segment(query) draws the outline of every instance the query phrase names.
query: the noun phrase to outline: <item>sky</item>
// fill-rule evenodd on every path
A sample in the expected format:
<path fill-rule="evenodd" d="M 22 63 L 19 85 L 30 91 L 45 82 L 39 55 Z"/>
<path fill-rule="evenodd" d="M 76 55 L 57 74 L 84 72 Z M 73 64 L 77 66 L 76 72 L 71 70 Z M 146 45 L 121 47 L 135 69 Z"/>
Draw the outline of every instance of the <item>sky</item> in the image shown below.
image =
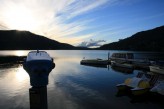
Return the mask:
<path fill-rule="evenodd" d="M 164 0 L 0 0 L 0 30 L 24 30 L 32 32 L 36 34 L 42 35 L 49 38 L 63 43 L 67 43 L 71 44 L 75 46 L 94 47 L 100 46 L 100 45 L 117 41 L 120 39 L 123 39 L 132 35 L 138 32 L 150 29 L 164 25 Z"/>

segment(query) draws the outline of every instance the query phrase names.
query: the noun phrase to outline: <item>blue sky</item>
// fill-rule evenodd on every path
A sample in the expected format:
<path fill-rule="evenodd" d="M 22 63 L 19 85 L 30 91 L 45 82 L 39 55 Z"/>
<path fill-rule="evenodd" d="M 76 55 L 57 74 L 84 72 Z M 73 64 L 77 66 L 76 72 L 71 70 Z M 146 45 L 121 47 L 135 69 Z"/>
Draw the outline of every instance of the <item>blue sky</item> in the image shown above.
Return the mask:
<path fill-rule="evenodd" d="M 76 46 L 79 45 L 87 46 L 88 45 L 93 45 L 98 46 L 102 44 L 109 43 L 123 39 L 132 35 L 137 32 L 155 28 L 164 25 L 164 0 L 0 0 L 0 30 L 9 30 L 13 29 L 24 30 L 30 31 L 37 34 L 43 35 L 49 38 L 62 42 L 71 44 Z M 93 42 L 95 44 L 89 44 Z"/>

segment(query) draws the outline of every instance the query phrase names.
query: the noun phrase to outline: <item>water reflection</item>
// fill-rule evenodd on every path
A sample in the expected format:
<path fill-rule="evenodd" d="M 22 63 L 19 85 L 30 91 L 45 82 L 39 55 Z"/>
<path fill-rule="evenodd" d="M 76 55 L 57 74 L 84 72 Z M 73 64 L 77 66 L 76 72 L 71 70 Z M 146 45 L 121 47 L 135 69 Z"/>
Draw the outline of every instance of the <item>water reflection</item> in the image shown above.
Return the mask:
<path fill-rule="evenodd" d="M 54 61 L 56 65 L 55 69 L 53 69 L 49 76 L 49 84 L 47 87 L 48 99 L 48 103 L 49 109 L 110 109 L 108 108 L 115 109 L 119 108 L 128 109 L 143 109 L 147 108 L 152 109 L 156 108 L 157 109 L 163 109 L 163 106 L 161 102 L 147 101 L 147 99 L 143 99 L 143 102 L 138 102 L 142 99 L 135 99 L 130 97 L 126 95 L 120 96 L 116 96 L 117 92 L 116 84 L 123 82 L 126 78 L 130 78 L 134 76 L 138 73 L 138 70 L 133 70 L 132 73 L 128 73 L 125 75 L 123 70 L 114 69 L 109 66 L 109 70 L 106 68 L 100 68 L 88 66 L 80 65 L 80 62 L 83 57 L 92 58 L 98 58 L 107 59 L 107 55 L 108 51 L 65 51 L 59 50 L 57 51 L 48 51 L 51 57 L 54 57 Z M 6 68 L 0 69 L 0 109 L 29 109 L 29 90 L 30 86 L 29 77 L 27 73 L 23 70 L 22 66 L 12 68 Z M 157 99 L 159 98 L 154 98 Z"/>
<path fill-rule="evenodd" d="M 27 52 L 22 50 L 13 51 L 16 53 L 13 53 L 17 56 L 26 56 L 27 54 Z"/>
<path fill-rule="evenodd" d="M 27 87 L 28 89 L 29 85 L 29 79 L 28 74 L 24 71 L 22 67 L 17 67 L 19 68 L 15 68 L 7 69 L 3 72 L 1 72 L 0 85 L 0 87 L 4 89 L 5 90 L 0 90 L 2 93 L 2 91 L 6 93 L 6 92 L 10 92 L 10 94 L 18 93 L 17 92 L 17 91 L 21 93 L 22 92 L 23 92 L 25 87 Z"/>
<path fill-rule="evenodd" d="M 16 73 L 15 76 L 18 82 L 21 83 L 25 81 L 25 79 L 26 81 L 28 77 L 29 79 L 29 76 L 26 72 L 22 67 L 20 67 L 16 69 Z"/>
<path fill-rule="evenodd" d="M 145 94 L 141 96 L 142 95 L 138 96 L 135 96 L 130 93 L 131 92 L 125 91 L 118 91 L 116 95 L 116 97 L 119 97 L 117 98 L 122 97 L 128 97 L 129 98 L 129 102 L 133 104 L 138 103 L 143 103 L 141 104 L 147 103 L 160 104 L 158 105 L 164 106 L 163 102 L 162 98 L 163 100 L 163 98 L 164 97 L 159 94 L 150 92 Z"/>
<path fill-rule="evenodd" d="M 110 66 L 106 65 L 102 65 L 90 64 L 81 64 L 81 65 L 93 67 L 102 68 L 106 68 Z"/>
<path fill-rule="evenodd" d="M 133 73 L 133 70 L 135 69 L 132 69 L 126 68 L 113 66 L 111 67 L 114 71 L 122 73 L 127 74 Z"/>
<path fill-rule="evenodd" d="M 0 99 L 0 108 L 3 109 L 7 109 L 11 108 L 16 109 L 21 108 L 26 109 L 30 108 L 29 107 L 28 103 L 29 105 L 28 88 L 30 87 L 29 84 L 29 78 L 28 76 L 21 66 L 17 67 L 19 68 L 9 68 L 1 70 L 0 71 L 1 76 L 0 77 L 0 88 L 1 86 L 0 94 L 1 98 Z"/>
<path fill-rule="evenodd" d="M 1 51 L 0 53 L 0 57 L 1 55 L 8 56 L 26 56 L 28 54 L 29 50 L 11 50 L 13 51 L 9 50 L 4 50 L 6 51 Z"/>

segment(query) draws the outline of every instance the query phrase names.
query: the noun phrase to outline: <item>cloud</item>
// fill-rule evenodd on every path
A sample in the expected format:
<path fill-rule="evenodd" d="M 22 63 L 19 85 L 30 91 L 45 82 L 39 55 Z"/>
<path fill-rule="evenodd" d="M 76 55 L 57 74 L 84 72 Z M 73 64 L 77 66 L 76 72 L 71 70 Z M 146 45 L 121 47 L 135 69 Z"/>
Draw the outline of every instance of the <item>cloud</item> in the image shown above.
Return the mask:
<path fill-rule="evenodd" d="M 79 1 L 74 4 L 70 6 L 72 6 L 70 10 L 72 11 L 73 9 L 73 11 L 70 15 L 70 17 L 73 17 L 79 15 L 83 13 L 85 13 L 94 9 L 97 7 L 98 7 L 112 0 L 88 0 L 87 2 L 83 0 L 77 0 Z"/>
<path fill-rule="evenodd" d="M 96 40 L 90 39 L 89 41 L 85 41 L 81 42 L 78 46 L 80 47 L 84 47 L 93 48 L 98 47 L 105 43 L 107 41 L 103 40 Z"/>
<path fill-rule="evenodd" d="M 71 39 L 76 41 L 76 43 L 83 41 L 80 39 L 85 39 L 85 37 L 90 38 L 92 37 L 94 33 L 88 33 L 88 35 L 84 34 L 79 34 L 81 33 L 89 28 L 88 24 L 94 20 L 93 18 L 81 19 L 76 17 L 95 10 L 108 3 L 119 1 L 120 0 L 0 0 L 0 29 L 12 29 L 25 30 L 30 31 L 37 34 L 43 35 L 49 38 L 62 42 L 67 41 L 67 42 L 64 43 L 76 44 L 72 41 L 69 41 Z"/>

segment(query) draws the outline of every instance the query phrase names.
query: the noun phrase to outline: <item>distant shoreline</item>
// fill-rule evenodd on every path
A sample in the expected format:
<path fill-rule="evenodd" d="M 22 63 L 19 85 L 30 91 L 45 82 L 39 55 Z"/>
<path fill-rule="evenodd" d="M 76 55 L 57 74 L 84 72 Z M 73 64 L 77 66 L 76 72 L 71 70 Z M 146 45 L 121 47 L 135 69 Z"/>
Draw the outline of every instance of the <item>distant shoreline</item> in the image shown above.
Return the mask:
<path fill-rule="evenodd" d="M 14 56 L 8 55 L 10 56 L 0 55 L 0 68 L 4 68 L 13 66 L 14 67 L 18 67 L 21 63 L 22 65 L 24 61 L 26 57 L 27 56 Z"/>
<path fill-rule="evenodd" d="M 100 45 L 100 47 L 95 48 L 79 47 L 71 45 L 66 43 L 62 43 L 55 40 L 50 39 L 44 36 L 37 35 L 27 31 L 23 31 L 9 30 L 8 31 L 0 30 L 0 50 L 37 50 L 35 49 L 43 50 L 47 49 L 48 50 L 119 50 L 138 51 L 157 52 L 164 52 L 164 47 L 163 49 L 164 43 L 164 36 L 163 38 L 164 32 L 164 26 L 160 26 L 149 30 L 138 32 L 129 37 L 125 38 L 116 42 L 107 43 L 109 44 Z"/>

